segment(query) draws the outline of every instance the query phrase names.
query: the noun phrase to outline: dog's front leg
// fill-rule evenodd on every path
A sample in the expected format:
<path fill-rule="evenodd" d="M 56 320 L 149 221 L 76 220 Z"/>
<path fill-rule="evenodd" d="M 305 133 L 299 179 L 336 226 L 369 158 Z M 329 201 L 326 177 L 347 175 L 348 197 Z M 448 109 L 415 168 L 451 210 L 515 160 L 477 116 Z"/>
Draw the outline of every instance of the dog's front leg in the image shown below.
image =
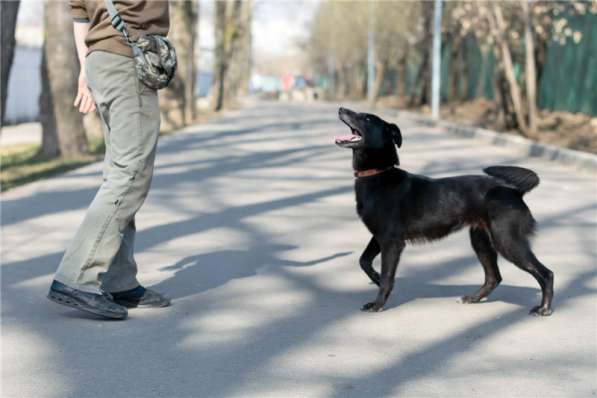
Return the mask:
<path fill-rule="evenodd" d="M 374 283 L 379 286 L 380 284 L 380 277 L 379 273 L 375 271 L 372 265 L 374 259 L 380 252 L 380 248 L 379 244 L 374 236 L 373 236 L 362 254 L 359 260 L 360 265 L 362 269 L 370 279 Z"/>
<path fill-rule="evenodd" d="M 395 275 L 401 254 L 405 245 L 403 241 L 387 241 L 380 243 L 381 249 L 381 277 L 378 294 L 376 300 L 365 304 L 361 309 L 364 311 L 368 311 L 375 312 L 383 310 L 384 305 L 393 288 Z"/>

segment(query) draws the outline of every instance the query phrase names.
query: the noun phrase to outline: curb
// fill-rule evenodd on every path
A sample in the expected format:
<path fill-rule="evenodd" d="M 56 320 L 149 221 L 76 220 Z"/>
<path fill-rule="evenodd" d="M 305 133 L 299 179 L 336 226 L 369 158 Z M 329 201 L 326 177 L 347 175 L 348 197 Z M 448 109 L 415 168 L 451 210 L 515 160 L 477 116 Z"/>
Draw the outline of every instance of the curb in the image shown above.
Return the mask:
<path fill-rule="evenodd" d="M 456 135 L 467 138 L 475 138 L 494 145 L 513 148 L 531 157 L 538 157 L 574 167 L 578 169 L 594 173 L 597 173 L 597 155 L 541 143 L 519 136 L 493 131 L 478 127 L 470 126 L 442 120 L 437 121 L 431 118 L 415 113 L 407 111 L 397 111 L 397 116 L 405 116 L 425 126 L 445 128 L 449 132 Z"/>

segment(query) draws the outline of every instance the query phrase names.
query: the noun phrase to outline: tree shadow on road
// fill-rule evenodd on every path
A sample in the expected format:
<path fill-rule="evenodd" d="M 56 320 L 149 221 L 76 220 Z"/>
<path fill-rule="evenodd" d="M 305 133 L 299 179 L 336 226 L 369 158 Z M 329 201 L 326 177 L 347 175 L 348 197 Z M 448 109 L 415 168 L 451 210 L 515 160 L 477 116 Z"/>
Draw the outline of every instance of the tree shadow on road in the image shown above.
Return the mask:
<path fill-rule="evenodd" d="M 172 265 L 160 269 L 164 271 L 175 271 L 174 275 L 153 286 L 156 290 L 166 292 L 174 299 L 179 299 L 220 287 L 233 279 L 249 277 L 273 267 L 303 267 L 315 265 L 351 254 L 351 252 L 342 252 L 309 261 L 297 261 L 285 260 L 280 256 L 284 251 L 295 250 L 297 245 L 272 244 L 264 244 L 244 250 L 224 250 L 205 253 L 186 257 Z"/>
<path fill-rule="evenodd" d="M 174 189 L 177 184 L 191 180 L 198 182 L 202 180 L 215 177 L 242 170 L 283 167 L 290 164 L 308 160 L 310 156 L 314 156 L 333 149 L 332 145 L 305 145 L 298 147 L 269 151 L 253 151 L 239 154 L 237 147 L 246 143 L 272 140 L 292 139 L 311 134 L 311 129 L 334 124 L 334 120 L 326 117 L 324 112 L 318 116 L 304 119 L 301 114 L 294 115 L 295 121 L 282 121 L 264 122 L 263 116 L 256 118 L 248 113 L 238 116 L 223 116 L 212 125 L 223 124 L 223 130 L 211 130 L 203 128 L 200 134 L 183 134 L 173 135 L 161 140 L 158 151 L 156 170 L 177 166 L 186 168 L 186 172 L 181 172 L 161 178 L 160 174 L 156 173 L 154 185 L 169 186 Z M 101 182 L 101 171 L 74 173 L 66 178 L 73 179 L 97 176 L 97 187 L 44 191 L 15 199 L 8 198 L 2 199 L 2 225 L 7 226 L 44 215 L 80 209 L 89 205 Z M 160 164 L 160 156 L 176 154 L 193 148 L 200 151 L 217 149 L 224 154 L 219 158 L 193 160 L 179 163 L 172 161 Z M 272 116 L 280 116 L 275 114 L 276 107 L 269 107 Z M 237 127 L 244 124 L 250 123 L 250 127 Z"/>

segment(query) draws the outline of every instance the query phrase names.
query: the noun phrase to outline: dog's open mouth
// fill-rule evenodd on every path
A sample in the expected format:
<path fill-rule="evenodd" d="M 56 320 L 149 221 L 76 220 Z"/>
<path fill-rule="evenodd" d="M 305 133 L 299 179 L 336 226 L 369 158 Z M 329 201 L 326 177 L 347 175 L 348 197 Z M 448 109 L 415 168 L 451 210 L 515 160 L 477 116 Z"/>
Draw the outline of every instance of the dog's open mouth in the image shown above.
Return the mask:
<path fill-rule="evenodd" d="M 351 126 L 344 120 L 343 121 L 342 116 L 340 119 L 349 127 L 351 131 L 351 135 L 343 135 L 335 136 L 335 143 L 339 145 L 346 144 L 352 144 L 360 142 L 362 139 L 362 135 L 359 133 L 360 132 Z"/>
<path fill-rule="evenodd" d="M 340 120 L 350 128 L 351 134 L 349 135 L 345 135 L 335 136 L 335 143 L 339 146 L 345 148 L 350 148 L 355 149 L 362 146 L 363 136 L 359 130 L 355 128 L 353 123 L 353 119 L 357 114 L 351 110 L 340 107 L 338 111 L 338 115 Z"/>
<path fill-rule="evenodd" d="M 335 143 L 338 144 L 354 143 L 358 142 L 362 140 L 362 138 L 358 132 L 359 131 L 353 130 L 351 135 L 345 135 L 335 136 Z"/>

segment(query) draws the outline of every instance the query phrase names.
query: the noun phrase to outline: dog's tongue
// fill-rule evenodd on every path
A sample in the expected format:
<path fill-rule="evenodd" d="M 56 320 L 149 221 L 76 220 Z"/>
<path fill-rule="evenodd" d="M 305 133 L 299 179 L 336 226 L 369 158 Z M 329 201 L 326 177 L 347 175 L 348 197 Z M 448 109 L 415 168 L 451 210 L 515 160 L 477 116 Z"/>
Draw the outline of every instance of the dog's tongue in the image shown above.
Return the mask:
<path fill-rule="evenodd" d="M 349 141 L 354 141 L 359 139 L 360 137 L 356 135 L 343 135 L 339 136 L 335 136 L 335 141 L 340 141 L 344 142 Z"/>

